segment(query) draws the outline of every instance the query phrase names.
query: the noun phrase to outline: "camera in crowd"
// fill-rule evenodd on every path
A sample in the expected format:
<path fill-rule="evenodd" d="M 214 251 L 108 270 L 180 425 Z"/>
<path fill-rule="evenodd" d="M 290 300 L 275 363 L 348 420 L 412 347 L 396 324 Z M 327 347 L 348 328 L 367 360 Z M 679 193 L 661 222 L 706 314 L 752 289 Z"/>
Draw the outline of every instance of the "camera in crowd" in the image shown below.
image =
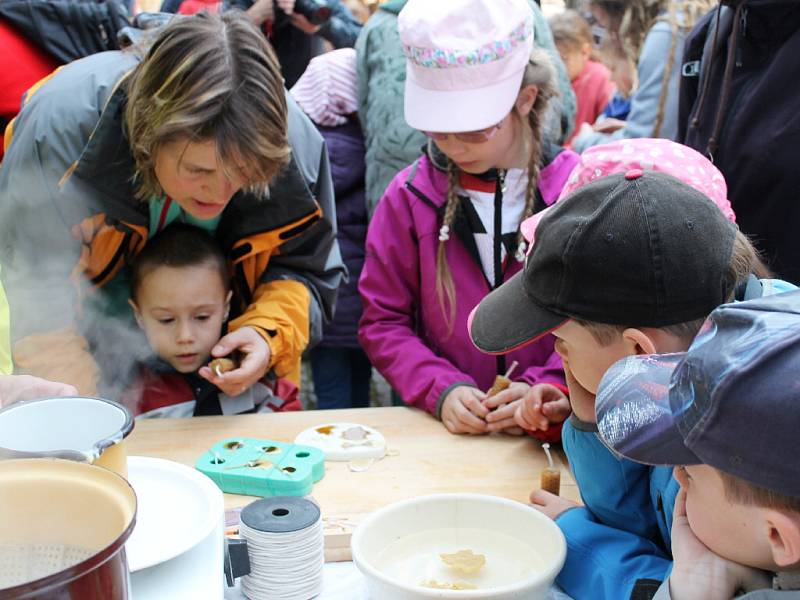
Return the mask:
<path fill-rule="evenodd" d="M 325 0 L 295 0 L 294 8 L 294 12 L 298 13 L 305 17 L 308 21 L 314 25 L 320 25 L 326 22 L 330 19 L 332 11 Z M 279 10 L 276 3 L 276 8 Z"/>

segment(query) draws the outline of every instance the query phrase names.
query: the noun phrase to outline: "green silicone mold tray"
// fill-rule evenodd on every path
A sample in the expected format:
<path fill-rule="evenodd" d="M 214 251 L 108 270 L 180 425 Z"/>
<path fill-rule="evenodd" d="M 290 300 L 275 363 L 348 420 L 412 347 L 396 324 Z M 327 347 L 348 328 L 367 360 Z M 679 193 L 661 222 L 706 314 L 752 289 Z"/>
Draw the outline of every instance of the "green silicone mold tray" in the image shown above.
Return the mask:
<path fill-rule="evenodd" d="M 214 481 L 223 492 L 264 497 L 271 496 L 303 496 L 310 493 L 314 484 L 324 476 L 324 453 L 316 448 L 263 439 L 243 438 L 228 438 L 217 443 L 197 460 L 195 467 Z"/>

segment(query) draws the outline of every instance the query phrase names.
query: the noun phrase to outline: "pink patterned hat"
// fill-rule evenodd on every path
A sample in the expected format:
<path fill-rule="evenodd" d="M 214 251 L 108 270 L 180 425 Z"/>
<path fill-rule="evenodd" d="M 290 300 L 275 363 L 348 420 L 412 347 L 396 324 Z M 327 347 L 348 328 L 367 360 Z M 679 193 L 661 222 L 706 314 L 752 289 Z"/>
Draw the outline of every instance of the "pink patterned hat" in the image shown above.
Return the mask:
<path fill-rule="evenodd" d="M 405 117 L 410 126 L 419 130 L 451 133 L 484 129 L 497 124 L 509 113 L 517 97 L 533 46 L 533 14 L 526 0 L 409 0 L 398 16 L 398 29 L 406 58 Z"/>
<path fill-rule="evenodd" d="M 559 196 L 559 200 L 594 180 L 613 174 L 633 170 L 650 170 L 666 173 L 697 189 L 716 204 L 728 220 L 735 223 L 736 219 L 727 195 L 727 185 L 721 172 L 703 155 L 688 147 L 666 139 L 637 138 L 623 140 L 593 147 L 585 151 L 569 177 Z M 520 224 L 523 235 L 532 246 L 536 226 L 547 210 L 543 210 Z"/>
<path fill-rule="evenodd" d="M 311 61 L 303 74 L 289 92 L 302 109 L 316 124 L 324 126 L 339 126 L 347 122 L 347 115 L 358 111 L 357 89 L 356 52 L 353 48 L 343 48 L 316 56 Z"/>

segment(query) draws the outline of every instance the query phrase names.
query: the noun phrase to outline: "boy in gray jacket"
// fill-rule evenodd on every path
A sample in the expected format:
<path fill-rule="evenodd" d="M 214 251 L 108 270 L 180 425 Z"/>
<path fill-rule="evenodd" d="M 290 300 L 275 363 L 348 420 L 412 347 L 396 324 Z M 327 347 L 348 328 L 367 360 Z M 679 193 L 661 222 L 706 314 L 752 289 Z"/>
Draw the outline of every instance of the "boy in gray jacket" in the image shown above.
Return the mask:
<path fill-rule="evenodd" d="M 604 376 L 598 390 L 596 406 L 599 433 L 611 450 L 638 462 L 654 465 L 677 465 L 674 472 L 682 488 L 676 500 L 672 530 L 673 570 L 655 596 L 655 600 L 728 599 L 739 597 L 751 600 L 800 598 L 800 469 L 796 460 L 800 422 L 800 385 L 796 376 L 800 358 L 800 291 L 721 306 L 712 313 L 686 354 L 630 356 L 616 363 Z"/>

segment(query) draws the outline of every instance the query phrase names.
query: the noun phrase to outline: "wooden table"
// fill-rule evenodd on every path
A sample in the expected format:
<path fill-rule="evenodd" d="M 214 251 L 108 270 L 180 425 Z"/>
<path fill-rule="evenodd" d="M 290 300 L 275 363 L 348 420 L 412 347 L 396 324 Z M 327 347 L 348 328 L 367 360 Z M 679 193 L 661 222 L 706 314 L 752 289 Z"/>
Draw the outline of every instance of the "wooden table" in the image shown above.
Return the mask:
<path fill-rule="evenodd" d="M 396 501 L 434 493 L 468 492 L 495 495 L 527 503 L 530 491 L 539 485 L 539 472 L 547 463 L 539 442 L 532 438 L 503 435 L 477 436 L 458 436 L 450 434 L 439 421 L 419 410 L 402 407 L 374 408 L 176 419 L 138 420 L 126 443 L 128 454 L 163 458 L 193 466 L 197 458 L 219 440 L 234 437 L 252 437 L 292 442 L 297 434 L 306 428 L 333 422 L 351 422 L 371 426 L 384 434 L 389 451 L 398 453 L 376 462 L 366 471 L 353 473 L 345 462 L 326 462 L 325 478 L 315 484 L 312 494 L 321 507 L 326 526 L 326 555 L 329 560 L 349 560 L 349 532 L 366 514 Z M 561 467 L 561 496 L 575 500 L 579 499 L 576 486 L 560 450 L 553 455 Z M 253 501 L 253 497 L 226 494 L 225 503 L 228 509 L 243 506 Z"/>

